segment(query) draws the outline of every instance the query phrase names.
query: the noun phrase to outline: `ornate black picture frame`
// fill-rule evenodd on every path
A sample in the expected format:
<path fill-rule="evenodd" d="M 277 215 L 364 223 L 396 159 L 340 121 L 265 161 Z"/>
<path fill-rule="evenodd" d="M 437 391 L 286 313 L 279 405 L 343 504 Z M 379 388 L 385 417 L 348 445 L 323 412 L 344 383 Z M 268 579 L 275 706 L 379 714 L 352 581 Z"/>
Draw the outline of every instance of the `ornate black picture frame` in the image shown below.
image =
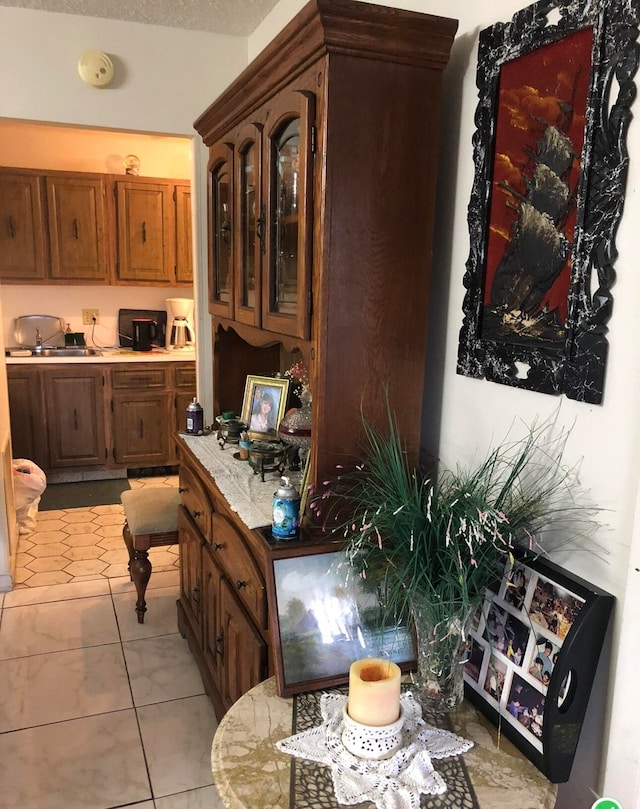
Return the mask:
<path fill-rule="evenodd" d="M 550 561 L 524 558 L 506 563 L 503 577 L 493 592 L 489 591 L 468 637 L 468 656 L 464 673 L 466 697 L 496 724 L 505 735 L 555 784 L 569 779 L 614 601 L 613 596 L 564 570 Z"/>
<path fill-rule="evenodd" d="M 628 164 L 626 137 L 635 91 L 634 77 L 639 63 L 638 26 L 639 0 L 542 0 L 516 13 L 509 23 L 498 23 L 480 33 L 477 76 L 479 99 L 475 117 L 474 152 L 475 174 L 468 211 L 470 251 L 465 274 L 464 320 L 460 333 L 457 370 L 460 374 L 591 403 L 602 402 L 608 345 L 606 334 L 613 303 L 611 290 L 615 277 L 615 235 L 622 213 Z"/>

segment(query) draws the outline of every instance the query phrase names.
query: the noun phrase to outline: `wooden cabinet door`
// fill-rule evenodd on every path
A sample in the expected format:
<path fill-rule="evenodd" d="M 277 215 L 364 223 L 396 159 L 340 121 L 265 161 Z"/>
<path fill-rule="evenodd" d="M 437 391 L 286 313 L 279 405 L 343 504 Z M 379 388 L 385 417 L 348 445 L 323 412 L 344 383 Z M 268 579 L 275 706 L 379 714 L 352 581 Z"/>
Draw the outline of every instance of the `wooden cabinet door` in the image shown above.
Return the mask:
<path fill-rule="evenodd" d="M 200 642 L 201 634 L 202 606 L 201 580 L 202 551 L 203 539 L 181 506 L 178 511 L 178 529 L 180 564 L 180 600 L 194 636 Z"/>
<path fill-rule="evenodd" d="M 220 587 L 222 579 L 222 574 L 211 556 L 211 548 L 208 544 L 203 546 L 202 561 L 202 602 L 203 606 L 202 617 L 202 631 L 203 655 L 209 672 L 217 690 L 220 691 L 220 685 L 224 678 L 222 671 L 223 667 L 224 638 L 222 632 L 220 605 Z M 224 705 L 225 711 L 228 706 Z"/>
<path fill-rule="evenodd" d="M 101 178 L 84 178 L 80 175 L 71 177 L 47 176 L 46 181 L 51 249 L 51 278 L 55 280 L 67 280 L 83 282 L 98 281 L 105 283 L 108 278 L 108 266 L 106 240 L 105 187 Z"/>
<path fill-rule="evenodd" d="M 43 210 L 43 194 L 41 178 L 35 176 L 0 172 L 0 279 L 26 281 L 44 279 L 46 274 L 46 240 Z"/>
<path fill-rule="evenodd" d="M 113 433 L 113 456 L 116 463 L 131 466 L 159 466 L 167 463 L 169 456 L 170 393 L 163 392 L 146 392 L 119 393 L 113 397 L 112 403 Z"/>
<path fill-rule="evenodd" d="M 175 188 L 176 238 L 176 284 L 193 284 L 192 219 L 191 204 L 191 195 L 190 184 L 177 184 Z"/>
<path fill-rule="evenodd" d="M 208 215 L 209 219 L 208 234 L 209 241 L 208 264 L 209 310 L 212 314 L 232 318 L 234 313 L 233 282 L 233 209 L 233 149 L 224 141 L 211 147 L 208 168 Z"/>
<path fill-rule="evenodd" d="M 220 585 L 220 646 L 222 661 L 219 689 L 223 706 L 227 709 L 245 693 L 267 676 L 267 646 L 234 593 L 232 586 L 226 578 L 222 578 Z"/>
<path fill-rule="evenodd" d="M 46 471 L 48 467 L 48 448 L 46 439 L 41 388 L 41 378 L 38 369 L 21 366 L 7 366 L 7 373 L 10 423 L 13 458 L 21 458 L 31 460 Z"/>
<path fill-rule="evenodd" d="M 117 276 L 120 281 L 160 284 L 171 284 L 174 280 L 174 234 L 175 222 L 173 192 L 173 184 L 163 183 L 117 181 L 116 186 L 118 270 Z"/>
<path fill-rule="evenodd" d="M 235 137 L 234 196 L 234 257 L 235 319 L 239 322 L 259 327 L 261 320 L 262 256 L 265 245 L 265 212 L 262 200 L 261 186 L 262 166 L 262 125 L 252 122 L 240 127 Z"/>
<path fill-rule="evenodd" d="M 48 368 L 43 371 L 44 389 L 46 406 L 50 468 L 55 469 L 69 467 L 104 465 L 106 460 L 103 370 L 78 365 L 73 367 Z"/>
<path fill-rule="evenodd" d="M 313 201 L 312 197 L 314 158 L 315 97 L 310 93 L 291 90 L 279 94 L 269 108 L 269 127 L 265 131 L 262 193 L 266 211 L 265 252 L 263 267 L 262 312 L 262 327 L 268 330 L 306 339 L 310 338 Z"/>

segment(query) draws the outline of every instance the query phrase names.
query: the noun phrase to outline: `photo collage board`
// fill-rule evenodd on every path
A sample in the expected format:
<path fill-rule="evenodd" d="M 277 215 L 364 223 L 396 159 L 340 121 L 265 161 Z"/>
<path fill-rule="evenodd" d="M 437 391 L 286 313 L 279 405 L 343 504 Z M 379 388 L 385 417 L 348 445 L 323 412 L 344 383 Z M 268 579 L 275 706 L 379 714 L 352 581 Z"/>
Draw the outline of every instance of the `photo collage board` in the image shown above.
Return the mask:
<path fill-rule="evenodd" d="M 550 772 L 554 773 L 558 781 L 567 780 L 578 738 L 569 757 L 552 756 L 552 745 L 560 742 L 563 724 L 578 718 L 581 726 L 613 598 L 605 593 L 547 563 L 513 560 L 506 564 L 503 576 L 474 618 L 468 640 L 468 656 L 464 672 L 467 696 L 500 726 L 503 732 L 552 780 Z M 591 628 L 596 635 L 588 639 Z"/>

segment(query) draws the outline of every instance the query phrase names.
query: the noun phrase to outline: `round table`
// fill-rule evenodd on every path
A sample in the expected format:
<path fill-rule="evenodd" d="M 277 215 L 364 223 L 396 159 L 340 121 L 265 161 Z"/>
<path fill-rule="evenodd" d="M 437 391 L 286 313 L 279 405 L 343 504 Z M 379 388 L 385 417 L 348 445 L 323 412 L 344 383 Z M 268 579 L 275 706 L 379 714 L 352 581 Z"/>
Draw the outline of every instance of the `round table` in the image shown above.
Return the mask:
<path fill-rule="evenodd" d="M 292 735 L 292 700 L 277 697 L 274 677 L 254 687 L 233 705 L 222 719 L 214 736 L 211 755 L 213 778 L 224 806 L 228 809 L 291 809 L 289 796 L 291 757 L 275 748 L 275 742 Z M 474 742 L 474 747 L 462 756 L 481 809 L 554 809 L 558 785 L 551 783 L 502 735 L 498 747 L 497 730 L 482 714 L 465 701 L 461 709 L 450 715 L 456 733 Z"/>

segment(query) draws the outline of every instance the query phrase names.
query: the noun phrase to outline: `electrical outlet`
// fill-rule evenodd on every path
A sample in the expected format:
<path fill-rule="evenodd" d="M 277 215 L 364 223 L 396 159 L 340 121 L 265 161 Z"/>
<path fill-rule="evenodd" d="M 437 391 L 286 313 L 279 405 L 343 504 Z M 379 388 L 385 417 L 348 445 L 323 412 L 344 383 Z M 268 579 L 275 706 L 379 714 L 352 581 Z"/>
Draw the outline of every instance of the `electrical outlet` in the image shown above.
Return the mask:
<path fill-rule="evenodd" d="M 99 309 L 82 309 L 82 319 L 83 325 L 91 325 L 99 323 Z"/>

